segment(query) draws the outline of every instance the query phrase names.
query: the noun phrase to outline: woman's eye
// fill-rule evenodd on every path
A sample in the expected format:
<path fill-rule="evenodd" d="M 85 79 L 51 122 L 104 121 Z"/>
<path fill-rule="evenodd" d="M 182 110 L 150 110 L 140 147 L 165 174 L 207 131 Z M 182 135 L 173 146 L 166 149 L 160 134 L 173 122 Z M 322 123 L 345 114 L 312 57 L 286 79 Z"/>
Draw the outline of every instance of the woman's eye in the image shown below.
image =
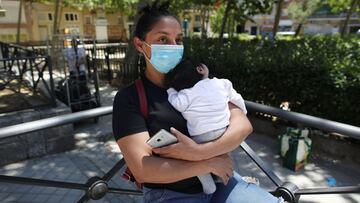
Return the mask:
<path fill-rule="evenodd" d="M 181 45 L 183 44 L 183 40 L 181 39 L 177 39 L 176 42 L 176 44 Z"/>
<path fill-rule="evenodd" d="M 167 41 L 167 39 L 165 38 L 160 38 L 159 41 L 163 43 L 166 43 Z"/>

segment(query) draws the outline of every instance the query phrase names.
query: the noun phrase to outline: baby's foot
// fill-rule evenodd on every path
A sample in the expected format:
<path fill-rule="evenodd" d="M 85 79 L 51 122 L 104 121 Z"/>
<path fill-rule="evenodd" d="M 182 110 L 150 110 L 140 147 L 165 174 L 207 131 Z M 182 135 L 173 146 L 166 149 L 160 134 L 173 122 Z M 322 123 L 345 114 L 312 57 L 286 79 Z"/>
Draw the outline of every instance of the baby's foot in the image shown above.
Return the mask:
<path fill-rule="evenodd" d="M 246 176 L 242 177 L 243 180 L 248 183 L 252 183 L 258 186 L 260 185 L 258 184 L 260 184 L 258 179 L 254 177 Z"/>

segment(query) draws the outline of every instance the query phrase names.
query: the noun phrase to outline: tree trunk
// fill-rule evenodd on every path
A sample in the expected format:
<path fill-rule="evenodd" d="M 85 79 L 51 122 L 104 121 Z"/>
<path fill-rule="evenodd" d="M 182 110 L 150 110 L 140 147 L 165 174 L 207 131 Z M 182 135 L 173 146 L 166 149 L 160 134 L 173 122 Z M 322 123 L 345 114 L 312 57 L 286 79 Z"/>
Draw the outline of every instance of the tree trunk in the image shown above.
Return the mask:
<path fill-rule="evenodd" d="M 59 7 L 60 9 L 61 0 L 56 0 L 55 3 L 54 19 L 53 24 L 53 34 L 52 32 L 53 37 L 58 33 L 59 17 Z"/>
<path fill-rule="evenodd" d="M 302 23 L 299 23 L 296 30 L 295 35 L 296 38 L 299 34 L 303 25 Z"/>
<path fill-rule="evenodd" d="M 232 12 L 229 17 L 229 21 L 228 28 L 229 38 L 233 38 L 234 22 L 234 16 L 233 12 Z"/>
<path fill-rule="evenodd" d="M 21 24 L 22 12 L 23 0 L 20 0 L 19 5 L 18 21 L 17 28 L 16 43 L 19 44 L 20 42 L 20 34 Z"/>
<path fill-rule="evenodd" d="M 205 24 L 206 36 L 207 38 L 207 34 L 209 29 L 209 22 L 210 12 L 210 8 L 209 7 L 207 8 L 206 17 Z"/>
<path fill-rule="evenodd" d="M 206 10 L 206 6 L 202 7 L 204 6 L 200 6 L 201 22 L 201 37 L 202 39 L 205 38 L 206 34 L 205 26 Z"/>
<path fill-rule="evenodd" d="M 341 34 L 342 38 L 346 33 L 347 29 L 347 26 L 348 24 L 353 11 L 354 10 L 356 6 L 356 1 L 358 0 L 352 0 L 351 5 L 347 13 L 347 15 L 342 28 L 341 30 Z"/>
<path fill-rule="evenodd" d="M 273 35 L 275 38 L 277 31 L 281 15 L 281 11 L 284 0 L 279 0 L 276 13 L 275 18 L 273 29 Z"/>
<path fill-rule="evenodd" d="M 231 5 L 233 1 L 234 0 L 227 0 L 227 4 L 223 19 L 222 23 L 221 28 L 219 39 L 220 44 L 221 43 L 223 39 L 224 29 L 225 31 L 225 26 L 227 22 L 228 17 Z"/>
<path fill-rule="evenodd" d="M 59 10 L 61 2 L 61 0 L 56 0 L 55 3 L 54 19 L 53 24 L 53 29 L 51 43 L 51 50 L 50 54 L 52 65 L 53 70 L 58 68 L 58 63 L 56 51 L 56 43 L 58 38 L 57 34 L 58 26 L 58 20 Z"/>

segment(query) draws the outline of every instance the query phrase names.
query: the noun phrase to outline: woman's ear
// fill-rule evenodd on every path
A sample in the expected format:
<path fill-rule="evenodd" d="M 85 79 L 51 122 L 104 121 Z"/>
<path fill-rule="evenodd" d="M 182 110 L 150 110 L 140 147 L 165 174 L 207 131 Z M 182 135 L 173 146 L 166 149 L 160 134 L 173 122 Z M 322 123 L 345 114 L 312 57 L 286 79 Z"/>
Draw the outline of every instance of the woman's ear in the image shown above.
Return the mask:
<path fill-rule="evenodd" d="M 133 42 L 133 43 L 138 52 L 143 53 L 144 51 L 142 47 L 143 46 L 143 42 L 140 38 L 136 37 L 134 37 Z"/>

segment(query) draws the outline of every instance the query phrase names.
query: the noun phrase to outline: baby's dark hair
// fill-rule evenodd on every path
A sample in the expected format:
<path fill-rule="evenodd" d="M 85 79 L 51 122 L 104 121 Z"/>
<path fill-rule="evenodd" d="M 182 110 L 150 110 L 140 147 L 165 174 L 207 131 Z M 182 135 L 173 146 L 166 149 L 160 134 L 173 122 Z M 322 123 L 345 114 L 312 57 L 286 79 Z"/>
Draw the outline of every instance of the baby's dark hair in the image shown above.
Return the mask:
<path fill-rule="evenodd" d="M 160 1 L 155 1 L 152 5 L 148 5 L 143 8 L 140 12 L 141 17 L 138 20 L 135 29 L 134 35 L 142 40 L 145 40 L 145 36 L 162 17 L 172 17 L 177 20 L 180 25 L 180 22 L 177 16 L 170 11 L 169 8 L 170 2 L 168 1 L 164 2 L 160 5 Z"/>
<path fill-rule="evenodd" d="M 203 78 L 203 75 L 198 72 L 197 69 L 201 64 L 201 62 L 194 59 L 186 58 L 185 58 L 173 69 L 168 73 L 165 76 L 165 84 L 167 88 L 173 87 L 176 91 L 179 91 L 188 88 L 192 87 Z"/>

